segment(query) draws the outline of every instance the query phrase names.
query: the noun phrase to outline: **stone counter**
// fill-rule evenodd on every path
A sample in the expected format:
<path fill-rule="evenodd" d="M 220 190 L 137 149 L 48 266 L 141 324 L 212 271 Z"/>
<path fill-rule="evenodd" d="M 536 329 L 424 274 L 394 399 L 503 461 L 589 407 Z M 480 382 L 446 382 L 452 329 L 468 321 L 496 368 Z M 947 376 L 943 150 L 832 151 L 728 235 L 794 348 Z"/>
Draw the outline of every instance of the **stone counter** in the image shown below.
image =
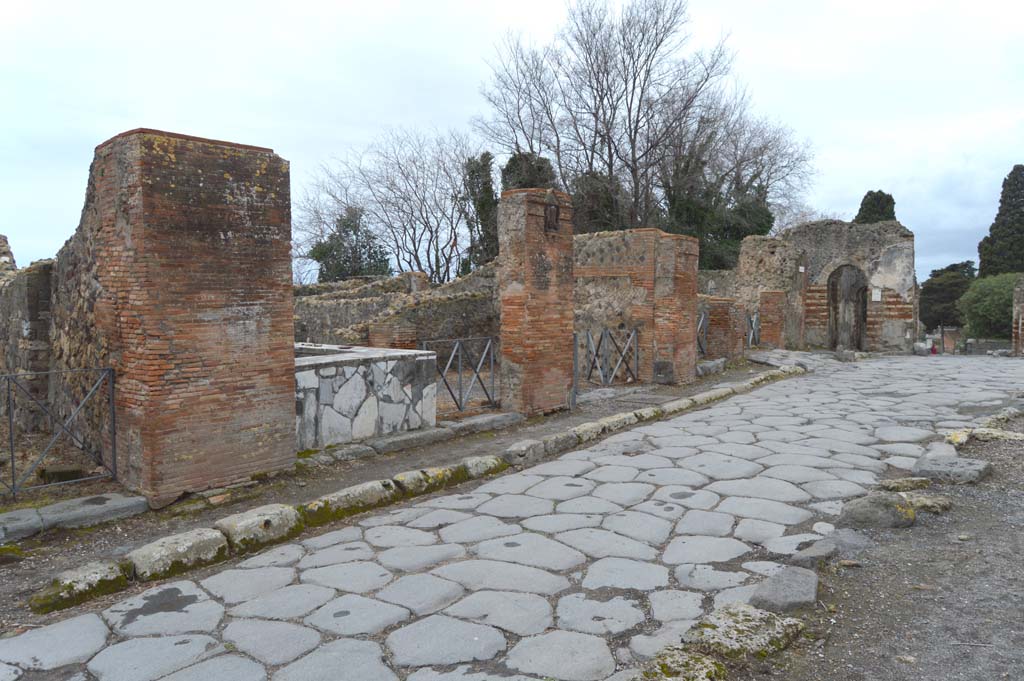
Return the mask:
<path fill-rule="evenodd" d="M 296 344 L 296 435 L 298 450 L 316 449 L 436 425 L 436 361 L 434 352 L 351 346 Z"/>

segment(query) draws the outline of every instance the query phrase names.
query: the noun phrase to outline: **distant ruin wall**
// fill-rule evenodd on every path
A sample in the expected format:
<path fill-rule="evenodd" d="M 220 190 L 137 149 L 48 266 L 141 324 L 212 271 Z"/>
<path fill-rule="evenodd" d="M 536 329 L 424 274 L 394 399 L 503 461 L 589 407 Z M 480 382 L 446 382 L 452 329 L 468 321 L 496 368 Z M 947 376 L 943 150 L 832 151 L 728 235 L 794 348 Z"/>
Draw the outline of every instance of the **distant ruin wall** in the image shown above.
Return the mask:
<path fill-rule="evenodd" d="M 53 271 L 52 324 L 53 368 L 58 370 L 113 366 L 117 373 L 119 478 L 160 506 L 184 493 L 235 482 L 255 473 L 284 467 L 294 461 L 294 363 L 290 242 L 290 193 L 288 164 L 271 150 L 148 130 L 120 134 L 96 148 L 79 229 L 59 252 Z M 61 374 L 50 381 L 50 396 L 59 413 L 70 414 L 89 379 L 77 374 Z M 85 439 L 100 443 L 107 457 L 111 448 L 103 433 L 106 404 L 98 400 L 87 409 L 82 426 Z"/>
<path fill-rule="evenodd" d="M 1012 350 L 1016 356 L 1024 356 L 1024 275 L 1021 275 L 1014 289 L 1013 304 Z"/>
<path fill-rule="evenodd" d="M 50 369 L 50 289 L 53 263 L 49 260 L 38 261 L 21 270 L 13 270 L 13 258 L 9 259 L 12 268 L 0 271 L 0 373 L 22 374 L 12 394 L 16 421 L 22 429 L 37 430 L 49 422 L 41 408 L 33 402 L 33 398 L 43 404 L 47 402 L 48 378 L 44 373 Z M 0 395 L 0 413 L 7 414 L 7 397 Z"/>

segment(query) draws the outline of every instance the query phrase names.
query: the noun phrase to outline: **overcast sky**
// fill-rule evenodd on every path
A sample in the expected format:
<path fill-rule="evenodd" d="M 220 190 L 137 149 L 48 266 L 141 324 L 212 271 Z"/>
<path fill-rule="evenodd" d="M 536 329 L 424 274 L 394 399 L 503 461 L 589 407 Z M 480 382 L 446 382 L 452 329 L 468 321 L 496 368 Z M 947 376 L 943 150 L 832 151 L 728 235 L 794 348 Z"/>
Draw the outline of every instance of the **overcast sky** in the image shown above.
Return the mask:
<path fill-rule="evenodd" d="M 364 145 L 385 127 L 465 128 L 472 117 L 485 111 L 479 92 L 497 41 L 510 29 L 546 43 L 566 12 L 558 0 L 502 2 L 420 0 L 398 1 L 268 2 L 43 2 L 0 0 L 0 233 L 8 234 L 19 265 L 54 255 L 78 224 L 93 147 L 121 131 L 147 127 L 270 147 L 291 161 L 293 197 L 298 197 L 318 163 L 351 147 Z M 815 151 L 816 181 L 807 199 L 814 208 L 851 219 L 865 190 L 882 188 L 895 196 L 897 217 L 916 234 L 918 277 L 951 262 L 977 258 L 976 247 L 995 215 L 1001 182 L 1014 163 L 1024 163 L 1024 4 L 1015 2 L 875 0 L 690 0 L 693 45 L 707 45 L 724 36 L 735 55 L 734 76 L 749 89 L 757 111 L 791 126 Z"/>

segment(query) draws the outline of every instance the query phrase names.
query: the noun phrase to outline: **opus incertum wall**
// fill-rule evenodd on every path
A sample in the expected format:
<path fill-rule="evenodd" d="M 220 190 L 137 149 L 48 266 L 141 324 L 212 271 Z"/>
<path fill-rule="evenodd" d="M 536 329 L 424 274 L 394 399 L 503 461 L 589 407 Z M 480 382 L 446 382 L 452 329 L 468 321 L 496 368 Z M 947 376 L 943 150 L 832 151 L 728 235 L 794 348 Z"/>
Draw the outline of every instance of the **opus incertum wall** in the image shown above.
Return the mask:
<path fill-rule="evenodd" d="M 168 503 L 185 492 L 224 485 L 291 464 L 295 456 L 293 339 L 289 164 L 269 149 L 142 129 L 119 134 L 96 148 L 79 229 L 58 254 L 54 269 L 51 336 L 53 369 L 113 366 L 117 373 L 117 444 L 119 476 L 125 484 L 144 493 L 155 506 Z M 62 396 L 81 393 L 72 373 L 51 382 L 51 394 L 58 409 L 67 414 L 75 405 L 61 404 Z M 100 414 L 86 412 L 84 431 L 109 454 L 110 444 L 103 439 Z"/>

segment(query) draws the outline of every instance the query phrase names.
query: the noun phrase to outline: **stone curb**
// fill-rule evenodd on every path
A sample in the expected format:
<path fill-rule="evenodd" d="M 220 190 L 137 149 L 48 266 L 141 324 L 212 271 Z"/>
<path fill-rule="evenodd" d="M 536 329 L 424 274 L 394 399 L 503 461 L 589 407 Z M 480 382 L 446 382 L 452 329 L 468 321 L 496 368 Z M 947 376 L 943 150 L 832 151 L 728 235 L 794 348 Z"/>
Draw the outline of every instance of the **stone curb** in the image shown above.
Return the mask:
<path fill-rule="evenodd" d="M 51 528 L 79 528 L 138 515 L 149 510 L 148 501 L 143 497 L 111 493 L 62 501 L 39 508 L 27 508 L 0 514 L 0 544 L 23 539 Z"/>

